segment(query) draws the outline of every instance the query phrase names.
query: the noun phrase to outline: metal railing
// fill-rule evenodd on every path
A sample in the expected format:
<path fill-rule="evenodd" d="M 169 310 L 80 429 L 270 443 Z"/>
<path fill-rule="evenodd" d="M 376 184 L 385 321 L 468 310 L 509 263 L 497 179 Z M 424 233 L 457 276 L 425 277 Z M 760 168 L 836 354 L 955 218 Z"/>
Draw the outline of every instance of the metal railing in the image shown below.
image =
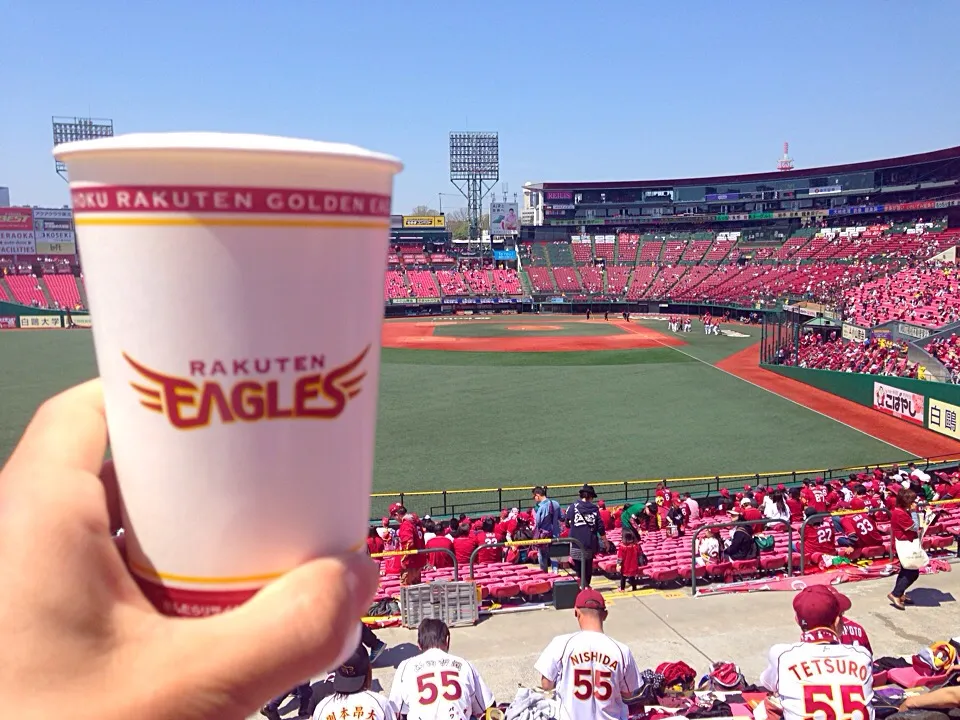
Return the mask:
<path fill-rule="evenodd" d="M 786 556 L 788 576 L 793 574 L 792 553 L 793 527 L 789 520 L 778 518 L 766 518 L 766 519 L 735 521 L 724 523 L 713 523 L 701 526 L 694 531 L 691 543 L 691 595 L 696 597 L 697 585 L 696 573 L 697 567 L 696 563 L 698 555 L 697 550 L 697 540 L 704 531 L 742 526 L 751 526 L 761 524 L 765 527 L 778 524 L 787 526 L 787 543 L 788 547 Z M 759 567 L 760 553 L 757 558 Z M 721 557 L 720 562 L 724 562 Z"/>
<path fill-rule="evenodd" d="M 370 554 L 371 559 L 377 559 L 393 557 L 399 557 L 434 553 L 439 552 L 447 554 L 452 558 L 453 566 L 453 577 L 454 581 L 459 581 L 459 566 L 454 552 L 448 548 L 440 547 L 438 548 L 425 548 L 414 550 L 408 550 L 388 551 Z"/>
<path fill-rule="evenodd" d="M 716 496 L 722 487 L 743 484 L 796 486 L 804 480 L 822 477 L 827 480 L 840 478 L 856 472 L 871 472 L 873 468 L 914 463 L 926 471 L 960 463 L 960 453 L 939 456 L 903 458 L 865 465 L 828 468 L 770 471 L 742 474 L 666 478 L 636 479 L 589 482 L 608 504 L 625 504 L 643 501 L 650 502 L 655 496 L 656 486 L 663 481 L 674 492 L 687 492 L 699 498 Z M 371 495 L 373 522 L 386 515 L 389 505 L 396 501 L 422 516 L 447 517 L 463 514 L 474 516 L 481 514 L 499 513 L 502 509 L 512 507 L 521 508 L 531 503 L 531 485 L 516 486 L 375 493 Z M 582 483 L 565 483 L 549 486 L 550 497 L 562 503 L 577 499 Z"/>
<path fill-rule="evenodd" d="M 564 538 L 547 538 L 511 541 L 505 541 L 480 545 L 471 552 L 469 564 L 469 579 L 473 581 L 476 557 L 481 550 L 500 547 L 549 546 L 577 545 L 581 552 L 581 570 L 579 578 L 579 587 L 583 588 L 583 579 L 586 575 L 586 559 L 584 546 L 579 540 L 569 537 Z"/>

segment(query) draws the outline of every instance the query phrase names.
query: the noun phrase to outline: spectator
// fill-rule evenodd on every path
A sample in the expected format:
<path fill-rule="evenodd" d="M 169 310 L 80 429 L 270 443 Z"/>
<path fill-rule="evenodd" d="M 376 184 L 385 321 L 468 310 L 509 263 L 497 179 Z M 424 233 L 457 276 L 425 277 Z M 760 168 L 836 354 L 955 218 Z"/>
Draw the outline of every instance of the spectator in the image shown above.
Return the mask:
<path fill-rule="evenodd" d="M 778 519 L 783 520 L 789 523 L 791 520 L 791 511 L 787 504 L 781 491 L 778 490 L 773 492 L 768 496 L 765 504 L 764 515 L 767 519 Z"/>
<path fill-rule="evenodd" d="M 700 535 L 697 541 L 697 555 L 696 564 L 701 567 L 707 565 L 719 563 L 724 555 L 726 549 L 726 545 L 721 536 L 719 528 L 712 528 L 707 535 Z"/>
<path fill-rule="evenodd" d="M 639 572 L 642 549 L 634 532 L 630 528 L 623 530 L 621 542 L 617 549 L 617 571 L 621 574 L 620 588 L 621 592 L 625 591 L 626 583 L 629 582 L 633 591 L 637 590 L 637 580 Z"/>
<path fill-rule="evenodd" d="M 457 562 L 460 567 L 466 567 L 469 565 L 473 552 L 478 546 L 477 537 L 473 534 L 471 526 L 468 522 L 461 522 L 456 531 L 456 536 L 453 542 L 455 555 Z"/>
<path fill-rule="evenodd" d="M 701 514 L 699 505 L 697 501 L 691 497 L 690 493 L 683 493 L 683 504 L 687 507 L 688 511 L 687 517 L 688 523 L 692 522 L 699 521 Z"/>
<path fill-rule="evenodd" d="M 486 517 L 482 519 L 481 528 L 481 532 L 476 535 L 478 544 L 481 548 L 477 554 L 476 562 L 484 564 L 500 562 L 503 556 L 502 547 L 496 546 L 498 539 L 494 532 L 495 522 L 492 517 Z"/>
<path fill-rule="evenodd" d="M 423 537 L 423 529 L 416 515 L 409 513 L 401 503 L 394 503 L 390 508 L 390 515 L 401 522 L 397 534 L 401 551 L 421 550 L 425 548 L 425 543 Z M 418 585 L 421 581 L 422 570 L 427 561 L 427 557 L 423 554 L 401 556 L 400 562 L 400 586 Z"/>
<path fill-rule="evenodd" d="M 919 537 L 920 528 L 916 493 L 908 489 L 901 489 L 896 498 L 896 504 L 891 513 L 891 528 L 894 541 L 916 541 Z M 887 597 L 896 609 L 905 610 L 905 604 L 913 604 L 906 591 L 919 577 L 919 569 L 900 568 L 893 591 Z"/>
<path fill-rule="evenodd" d="M 372 677 L 371 660 L 361 647 L 336 670 L 332 682 L 334 694 L 320 701 L 313 713 L 314 720 L 324 720 L 330 717 L 339 718 L 343 717 L 358 718 L 365 720 L 392 720 L 396 717 L 394 709 L 386 698 L 379 694 L 371 691 Z"/>
<path fill-rule="evenodd" d="M 571 560 L 580 579 L 581 587 L 589 587 L 592 579 L 592 561 L 602 544 L 606 544 L 605 530 L 599 519 L 599 508 L 594 502 L 596 494 L 592 486 L 585 484 L 579 491 L 580 499 L 568 508 L 565 519 L 570 528 L 570 537 L 578 541 L 582 548 L 576 544 L 571 544 Z"/>
<path fill-rule="evenodd" d="M 547 497 L 547 489 L 544 485 L 533 488 L 532 495 L 535 502 L 534 521 L 534 537 L 538 539 L 558 539 L 562 517 L 562 510 L 558 502 Z M 546 573 L 549 565 L 555 573 L 559 567 L 557 561 L 550 562 L 548 546 L 543 545 L 538 547 L 538 560 L 540 569 Z"/>
<path fill-rule="evenodd" d="M 436 535 L 425 542 L 425 548 L 430 549 L 437 550 L 437 552 L 432 552 L 427 555 L 429 564 L 437 568 L 448 568 L 453 567 L 454 562 L 453 558 L 446 551 L 454 552 L 454 542 L 447 534 L 440 534 L 444 527 L 438 527 L 434 524 Z"/>
<path fill-rule="evenodd" d="M 826 586 L 818 585 L 805 588 L 794 597 L 793 606 L 797 622 L 804 636 L 799 643 L 774 645 L 770 648 L 768 666 L 762 673 L 759 684 L 772 692 L 765 706 L 768 715 L 782 715 L 785 720 L 807 720 L 822 711 L 818 703 L 830 703 L 830 699 L 819 696 L 817 688 L 845 686 L 842 717 L 831 709 L 829 717 L 864 720 L 872 715 L 870 707 L 873 697 L 872 654 L 862 646 L 841 644 L 843 613 L 850 605 L 848 600 Z"/>
<path fill-rule="evenodd" d="M 731 560 L 744 560 L 753 559 L 758 556 L 758 549 L 754 540 L 754 536 L 752 525 L 738 525 L 733 530 L 730 537 L 730 541 L 726 551 L 727 557 Z M 741 510 L 735 509 L 731 511 L 731 520 L 738 521 L 744 519 Z"/>
<path fill-rule="evenodd" d="M 420 654 L 402 661 L 396 671 L 388 698 L 396 716 L 406 716 L 407 720 L 434 720 L 438 718 L 466 718 L 483 715 L 490 708 L 495 706 L 494 696 L 470 661 L 449 653 L 450 633 L 446 624 L 440 619 L 424 619 L 418 627 L 418 643 Z"/>
<path fill-rule="evenodd" d="M 865 502 L 859 497 L 854 497 L 850 503 L 850 509 L 858 512 L 854 514 L 845 515 L 840 518 L 840 523 L 843 531 L 850 541 L 853 548 L 861 550 L 867 547 L 876 547 L 885 545 L 884 538 L 866 510 Z"/>
<path fill-rule="evenodd" d="M 627 718 L 630 699 L 638 695 L 641 685 L 640 673 L 630 649 L 604 633 L 604 623 L 607 618 L 607 609 L 603 596 L 595 590 L 588 588 L 580 590 L 575 601 L 575 614 L 580 630 L 575 633 L 554 637 L 534 665 L 541 676 L 541 686 L 546 690 L 556 690 L 560 708 L 558 720 L 623 720 Z"/>
<path fill-rule="evenodd" d="M 790 522 L 801 522 L 803 518 L 804 506 L 801 497 L 799 488 L 794 487 L 789 490 L 789 494 L 785 499 L 785 503 L 790 511 Z"/>

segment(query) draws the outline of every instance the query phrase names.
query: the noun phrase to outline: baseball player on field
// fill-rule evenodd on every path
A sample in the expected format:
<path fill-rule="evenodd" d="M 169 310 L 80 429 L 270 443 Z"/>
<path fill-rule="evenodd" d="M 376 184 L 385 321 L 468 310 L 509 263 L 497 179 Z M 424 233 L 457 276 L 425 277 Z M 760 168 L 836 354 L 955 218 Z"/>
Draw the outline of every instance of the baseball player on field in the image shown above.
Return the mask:
<path fill-rule="evenodd" d="M 604 634 L 603 624 L 607 616 L 605 601 L 600 592 L 586 587 L 576 596 L 575 613 L 581 631 L 555 637 L 537 660 L 535 668 L 541 675 L 541 684 L 544 690 L 555 689 L 560 708 L 557 720 L 625 720 L 628 716 L 628 702 L 639 693 L 641 685 L 640 673 L 631 652 L 627 646 Z"/>
<path fill-rule="evenodd" d="M 771 696 L 754 710 L 755 720 L 765 720 L 782 716 L 783 720 L 809 720 L 822 717 L 839 720 L 874 720 L 874 711 L 871 705 L 873 694 L 872 654 L 862 645 L 842 645 L 843 614 L 851 605 L 846 597 L 826 586 L 812 586 L 804 589 L 795 596 L 793 603 L 796 619 L 804 635 L 800 643 L 774 645 L 769 652 L 769 665 L 761 675 L 760 684 L 771 691 Z"/>
<path fill-rule="evenodd" d="M 469 661 L 449 653 L 450 633 L 446 624 L 440 619 L 424 619 L 418 629 L 418 644 L 422 654 L 400 662 L 393 680 L 389 700 L 397 716 L 406 716 L 407 720 L 468 720 L 473 717 L 482 717 L 488 709 L 495 706 L 494 697 L 474 666 Z"/>

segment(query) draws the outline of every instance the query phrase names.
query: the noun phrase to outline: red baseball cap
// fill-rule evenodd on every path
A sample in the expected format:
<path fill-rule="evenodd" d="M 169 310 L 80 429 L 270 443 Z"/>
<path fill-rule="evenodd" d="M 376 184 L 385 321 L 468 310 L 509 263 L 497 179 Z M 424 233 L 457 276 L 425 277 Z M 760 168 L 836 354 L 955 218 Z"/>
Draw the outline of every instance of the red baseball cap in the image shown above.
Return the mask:
<path fill-rule="evenodd" d="M 793 606 L 798 624 L 804 631 L 824 627 L 828 628 L 834 625 L 839 617 L 851 607 L 851 602 L 848 598 L 829 586 L 817 585 L 804 588 L 793 598 Z"/>
<path fill-rule="evenodd" d="M 783 491 L 786 489 L 785 485 L 781 483 L 777 485 L 777 490 L 779 491 Z"/>
<path fill-rule="evenodd" d="M 588 587 L 580 591 L 577 596 L 575 602 L 575 609 L 606 610 L 605 600 L 602 594 L 596 590 Z"/>
<path fill-rule="evenodd" d="M 397 502 L 390 505 L 389 509 L 389 513 L 391 516 L 395 515 L 400 511 L 405 509 L 401 503 Z"/>
<path fill-rule="evenodd" d="M 719 492 L 720 492 L 720 495 L 725 497 L 729 497 L 729 489 L 727 488 L 721 488 Z"/>

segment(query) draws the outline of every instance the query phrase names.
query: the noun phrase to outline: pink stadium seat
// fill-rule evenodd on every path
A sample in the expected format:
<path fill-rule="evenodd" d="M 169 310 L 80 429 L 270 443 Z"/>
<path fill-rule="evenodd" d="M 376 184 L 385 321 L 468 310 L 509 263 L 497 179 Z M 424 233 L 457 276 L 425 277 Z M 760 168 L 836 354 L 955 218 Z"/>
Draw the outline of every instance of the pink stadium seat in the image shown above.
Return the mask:
<path fill-rule="evenodd" d="M 661 566 L 657 567 L 652 567 L 644 568 L 644 574 L 655 582 L 662 585 L 669 582 L 678 580 L 680 576 L 676 567 Z"/>
<path fill-rule="evenodd" d="M 514 582 L 505 583 L 488 586 L 490 597 L 499 600 L 505 600 L 513 598 L 520 594 L 520 586 Z"/>
<path fill-rule="evenodd" d="M 689 563 L 684 563 L 686 564 L 679 565 L 677 569 L 680 577 L 684 580 L 689 582 L 693 574 L 691 567 Z M 707 568 L 703 566 L 698 566 L 695 570 L 695 574 L 698 579 L 706 577 L 707 573 Z"/>
<path fill-rule="evenodd" d="M 775 555 L 773 556 L 764 556 L 759 559 L 760 567 L 765 571 L 771 572 L 772 571 L 784 569 L 787 567 L 787 557 L 784 555 Z"/>
<path fill-rule="evenodd" d="M 883 546 L 870 546 L 863 548 L 862 553 L 863 557 L 870 559 L 876 559 L 885 557 L 889 550 Z"/>
<path fill-rule="evenodd" d="M 526 580 L 528 581 L 521 582 L 519 586 L 520 590 L 524 595 L 533 596 L 541 595 L 550 592 L 552 589 L 552 583 L 545 580 Z"/>

